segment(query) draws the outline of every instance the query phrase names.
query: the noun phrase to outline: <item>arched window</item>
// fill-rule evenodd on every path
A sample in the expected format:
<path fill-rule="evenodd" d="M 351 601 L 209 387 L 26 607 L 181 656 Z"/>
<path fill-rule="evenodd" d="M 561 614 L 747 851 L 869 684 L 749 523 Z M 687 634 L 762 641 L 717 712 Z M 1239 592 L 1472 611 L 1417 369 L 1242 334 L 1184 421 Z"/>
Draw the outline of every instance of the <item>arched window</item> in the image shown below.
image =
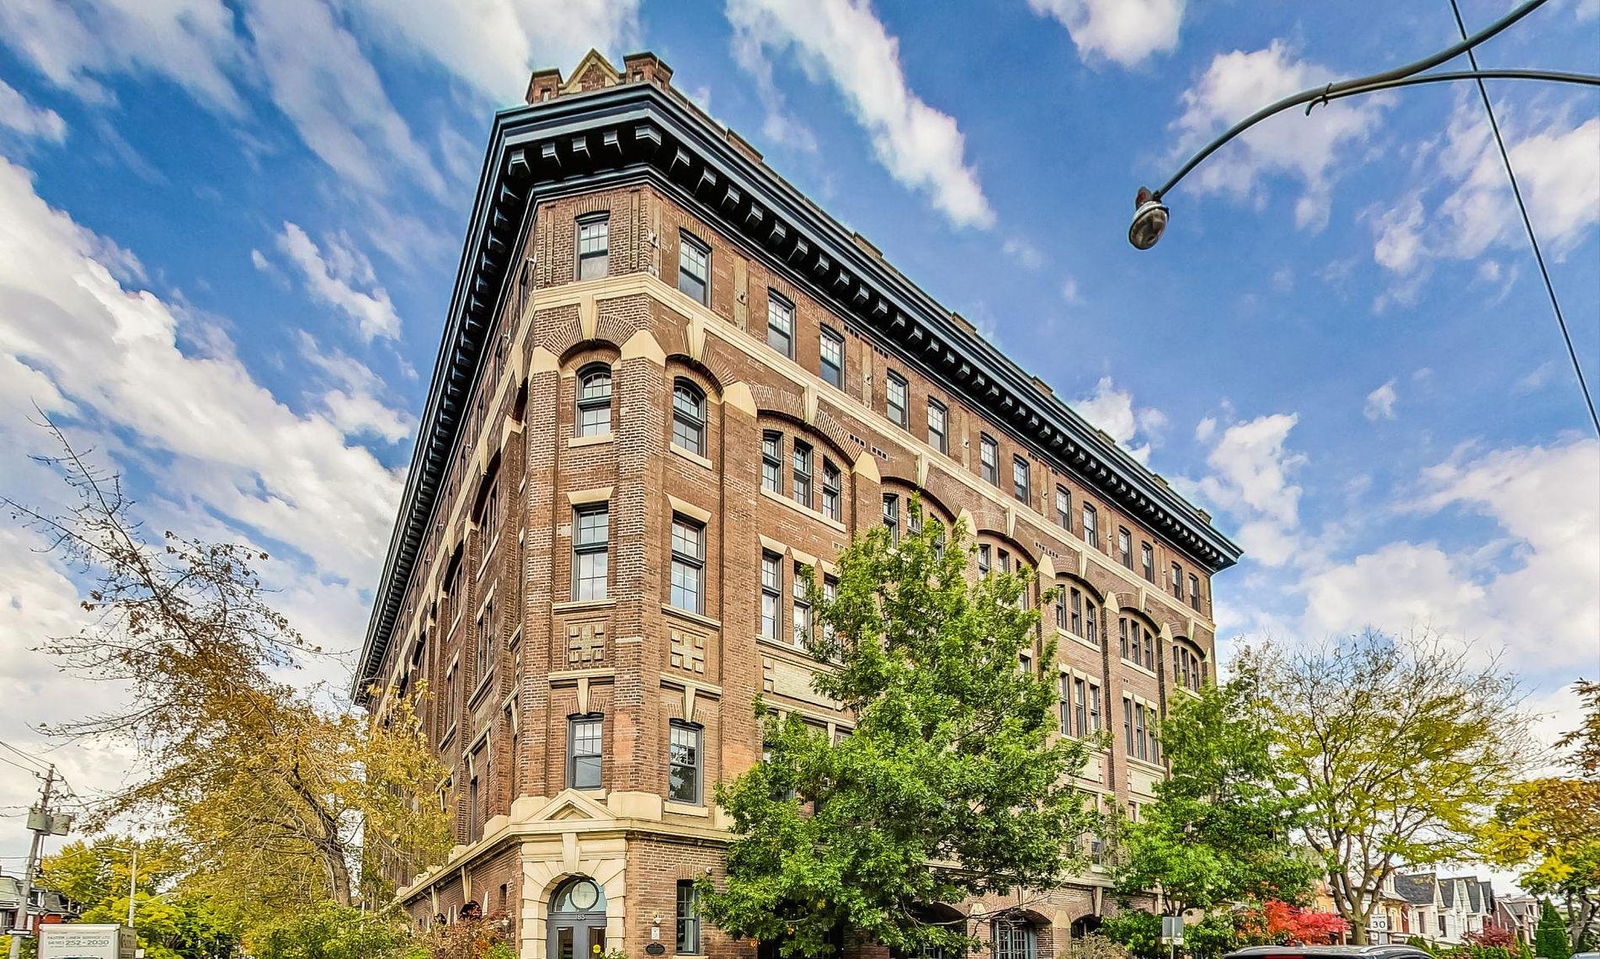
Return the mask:
<path fill-rule="evenodd" d="M 603 363 L 589 364 L 579 371 L 576 399 L 576 435 L 581 437 L 603 435 L 611 433 L 612 377 L 610 368 Z"/>
<path fill-rule="evenodd" d="M 704 392 L 688 380 L 679 379 L 674 382 L 673 395 L 673 444 L 698 456 L 705 456 L 706 442 L 706 400 Z"/>

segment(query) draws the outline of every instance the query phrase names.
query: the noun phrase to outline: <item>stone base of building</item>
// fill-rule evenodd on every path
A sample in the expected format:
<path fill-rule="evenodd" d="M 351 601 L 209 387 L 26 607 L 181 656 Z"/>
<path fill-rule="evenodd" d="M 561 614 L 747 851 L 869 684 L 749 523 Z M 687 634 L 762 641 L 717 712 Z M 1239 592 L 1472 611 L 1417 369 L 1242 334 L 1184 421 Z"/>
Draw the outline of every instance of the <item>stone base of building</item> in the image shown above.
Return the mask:
<path fill-rule="evenodd" d="M 700 931 L 698 951 L 678 951 L 677 916 L 679 884 L 723 876 L 727 824 L 717 809 L 672 804 L 651 793 L 565 791 L 553 797 L 522 797 L 513 804 L 511 814 L 490 820 L 479 843 L 455 847 L 445 862 L 415 879 L 399 896 L 418 928 L 439 920 L 456 921 L 465 902 L 477 901 L 486 916 L 507 921 L 520 959 L 593 959 L 592 946 L 603 941 L 607 950 L 619 949 L 629 957 L 690 955 L 712 959 L 762 959 L 766 954 L 756 942 L 735 940 L 708 926 Z M 991 897 L 964 904 L 971 932 L 987 941 L 992 936 L 994 915 L 1022 925 L 1033 939 L 1035 959 L 1067 956 L 1069 938 L 1097 928 L 1101 916 L 1116 912 L 1104 880 L 1094 877 L 1049 891 Z M 847 959 L 891 959 L 888 949 L 855 941 L 846 945 Z M 577 905 L 568 893 L 581 884 Z"/>

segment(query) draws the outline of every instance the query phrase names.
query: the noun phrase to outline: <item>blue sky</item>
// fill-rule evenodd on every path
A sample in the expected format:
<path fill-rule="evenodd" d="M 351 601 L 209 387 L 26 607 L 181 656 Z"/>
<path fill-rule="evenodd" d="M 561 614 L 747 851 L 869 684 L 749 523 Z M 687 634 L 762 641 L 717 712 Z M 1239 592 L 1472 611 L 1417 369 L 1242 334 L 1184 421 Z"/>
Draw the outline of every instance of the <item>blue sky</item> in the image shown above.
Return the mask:
<path fill-rule="evenodd" d="M 493 109 L 518 102 L 532 66 L 573 67 L 584 50 L 655 50 L 676 69 L 675 84 L 763 150 L 772 165 L 1214 514 L 1249 556 L 1215 584 L 1225 645 L 1266 634 L 1291 643 L 1372 626 L 1399 631 L 1432 625 L 1522 674 L 1547 730 L 1571 726 L 1570 681 L 1600 674 L 1600 455 L 1473 91 L 1434 86 L 1282 116 L 1226 149 L 1172 192 L 1173 224 L 1159 248 L 1139 254 L 1123 240 L 1137 186 L 1162 182 L 1191 147 L 1275 95 L 1416 58 L 1456 38 L 1448 3 L 1036 0 L 965 4 L 768 0 L 704 3 L 485 0 L 471 19 L 423 0 L 11 0 L 0 6 L 0 445 L 0 492 L 47 504 L 60 492 L 18 453 L 48 447 L 29 420 L 37 405 L 125 472 L 151 526 L 256 541 L 272 551 L 284 606 L 314 639 L 341 651 L 359 644 L 424 395 Z M 1590 90 L 1501 83 L 1491 88 L 1581 356 L 1600 378 L 1600 96 Z M 28 723 L 73 714 L 82 695 L 30 646 L 77 626 L 76 584 L 28 532 L 0 527 L 0 740 L 44 749 Z M 1480 51 L 1482 64 L 1600 72 L 1600 2 L 1554 0 Z M 54 751 L 81 793 L 115 783 L 128 757 L 110 744 Z M 0 817 L 32 792 L 32 782 L 0 764 Z M 1504 1 L 1464 0 L 1470 27 L 1500 16 Z M 17 853 L 18 831 L 0 818 L 0 858 Z"/>

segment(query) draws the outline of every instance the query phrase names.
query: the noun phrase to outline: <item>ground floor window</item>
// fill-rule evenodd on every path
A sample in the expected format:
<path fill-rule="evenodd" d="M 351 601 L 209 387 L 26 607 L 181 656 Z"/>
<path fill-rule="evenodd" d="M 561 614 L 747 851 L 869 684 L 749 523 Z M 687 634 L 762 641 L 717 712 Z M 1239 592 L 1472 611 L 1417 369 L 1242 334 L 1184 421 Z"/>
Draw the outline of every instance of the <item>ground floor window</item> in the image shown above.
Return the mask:
<path fill-rule="evenodd" d="M 1037 951 L 1036 934 L 1032 925 L 1020 920 L 999 919 L 994 921 L 992 928 L 992 950 L 994 959 L 1036 959 Z"/>

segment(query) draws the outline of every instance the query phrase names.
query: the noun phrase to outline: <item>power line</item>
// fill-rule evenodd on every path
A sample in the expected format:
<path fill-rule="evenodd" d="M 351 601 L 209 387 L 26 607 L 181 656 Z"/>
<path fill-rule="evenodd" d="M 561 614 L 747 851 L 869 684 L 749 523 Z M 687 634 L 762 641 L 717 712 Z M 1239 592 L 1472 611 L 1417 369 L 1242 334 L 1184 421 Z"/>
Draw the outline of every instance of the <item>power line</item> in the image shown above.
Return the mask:
<path fill-rule="evenodd" d="M 45 762 L 38 757 L 21 749 L 3 741 L 0 741 L 0 748 L 4 748 L 19 757 L 36 765 L 41 772 L 48 768 L 49 764 Z"/>
<path fill-rule="evenodd" d="M 1476 82 L 1484 108 L 1500 154 L 1546 290 L 1596 433 L 1600 436 L 1600 416 L 1586 380 L 1534 229 L 1526 206 L 1483 79 L 1479 77 Z M 1457 0 L 1449 0 L 1461 37 L 1465 40 L 1468 36 Z M 1472 69 L 1477 72 L 1478 66 L 1474 50 L 1469 46 L 1466 50 Z"/>

